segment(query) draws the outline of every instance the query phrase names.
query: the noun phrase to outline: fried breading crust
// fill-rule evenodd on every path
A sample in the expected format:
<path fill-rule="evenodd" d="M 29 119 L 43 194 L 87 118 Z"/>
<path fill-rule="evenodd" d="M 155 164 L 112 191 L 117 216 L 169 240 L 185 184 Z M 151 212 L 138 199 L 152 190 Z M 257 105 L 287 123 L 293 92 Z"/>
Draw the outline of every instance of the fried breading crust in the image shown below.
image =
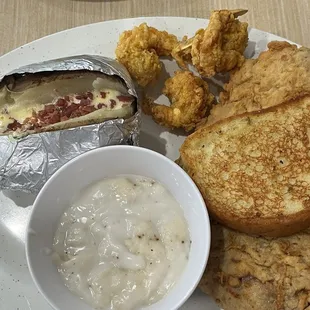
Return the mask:
<path fill-rule="evenodd" d="M 214 76 L 217 73 L 222 72 L 226 72 L 239 67 L 243 64 L 244 58 L 243 54 L 248 43 L 247 23 L 243 23 L 236 19 L 231 11 L 227 10 L 221 10 L 219 11 L 214 11 L 210 18 L 210 22 L 207 28 L 204 32 L 198 32 L 193 40 L 192 51 L 191 50 L 193 64 L 201 75 L 208 77 Z"/>
<path fill-rule="evenodd" d="M 269 50 L 261 53 L 257 59 L 247 59 L 239 70 L 235 70 L 231 75 L 229 83 L 224 86 L 224 91 L 220 96 L 220 103 L 213 108 L 207 122 L 209 124 L 222 120 L 234 115 L 238 115 L 247 112 L 257 111 L 292 100 L 310 93 L 310 49 L 304 47 L 300 48 L 287 42 L 273 41 L 268 44 Z"/>
<path fill-rule="evenodd" d="M 310 279 L 309 275 L 310 261 L 310 229 L 292 236 L 283 238 L 272 238 L 254 237 L 225 228 L 220 224 L 212 223 L 212 235 L 211 249 L 207 267 L 199 285 L 202 291 L 214 298 L 223 309 L 236 310 L 261 310 L 265 309 L 272 310 L 308 310 L 310 302 Z"/>
<path fill-rule="evenodd" d="M 176 36 L 169 34 L 165 31 L 160 31 L 144 23 L 130 30 L 126 31 L 121 34 L 115 53 L 118 61 L 126 67 L 130 74 L 137 82 L 140 86 L 146 86 L 156 78 L 160 72 L 161 68 L 161 64 L 158 56 L 168 56 L 171 52 L 178 42 Z"/>
<path fill-rule="evenodd" d="M 186 69 L 189 59 L 203 77 L 211 77 L 218 73 L 227 72 L 239 67 L 243 64 L 244 60 L 243 54 L 247 45 L 248 40 L 247 23 L 238 21 L 236 18 L 246 12 L 246 10 L 238 10 L 234 11 L 226 10 L 220 10 L 218 11 L 213 11 L 211 15 L 209 24 L 205 30 L 201 29 L 197 31 L 194 37 L 188 40 L 185 38 L 179 43 L 173 51 L 172 55 L 176 60 L 181 68 Z"/>
<path fill-rule="evenodd" d="M 177 71 L 174 76 L 166 81 L 163 93 L 172 101 L 170 106 L 161 105 L 148 100 L 144 101 L 143 107 L 143 111 L 148 114 L 152 115 L 154 121 L 163 126 L 170 128 L 183 128 L 187 131 L 194 129 L 197 123 L 206 116 L 206 114 L 211 107 L 214 97 L 209 91 L 208 85 L 205 81 L 188 71 Z"/>

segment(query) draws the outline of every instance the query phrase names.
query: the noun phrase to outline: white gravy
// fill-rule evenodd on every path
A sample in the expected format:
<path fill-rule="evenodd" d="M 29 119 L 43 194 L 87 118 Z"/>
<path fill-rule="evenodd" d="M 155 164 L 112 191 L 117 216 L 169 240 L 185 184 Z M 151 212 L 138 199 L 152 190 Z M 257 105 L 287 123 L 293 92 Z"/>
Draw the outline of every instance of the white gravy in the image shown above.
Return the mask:
<path fill-rule="evenodd" d="M 148 178 L 137 176 L 127 176 L 103 180 L 88 187 L 62 216 L 54 238 L 54 259 L 60 273 L 67 287 L 86 302 L 96 309 L 113 310 L 117 309 L 126 310 L 134 309 L 154 303 L 161 299 L 174 285 L 187 264 L 188 256 L 191 242 L 187 223 L 184 217 L 182 209 L 172 195 L 160 184 Z"/>

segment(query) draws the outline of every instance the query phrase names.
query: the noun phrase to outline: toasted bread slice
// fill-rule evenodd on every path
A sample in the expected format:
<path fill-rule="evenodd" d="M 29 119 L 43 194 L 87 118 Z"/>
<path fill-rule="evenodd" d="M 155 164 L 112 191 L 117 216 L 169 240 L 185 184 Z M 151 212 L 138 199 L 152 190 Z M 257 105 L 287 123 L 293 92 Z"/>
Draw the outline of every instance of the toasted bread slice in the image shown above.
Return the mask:
<path fill-rule="evenodd" d="M 293 234 L 310 226 L 310 94 L 291 101 L 257 112 L 248 113 L 232 117 L 208 126 L 204 126 L 187 138 L 180 150 L 182 165 L 195 182 L 201 191 L 210 212 L 218 221 L 229 227 L 242 232 L 267 236 L 284 236 Z"/>

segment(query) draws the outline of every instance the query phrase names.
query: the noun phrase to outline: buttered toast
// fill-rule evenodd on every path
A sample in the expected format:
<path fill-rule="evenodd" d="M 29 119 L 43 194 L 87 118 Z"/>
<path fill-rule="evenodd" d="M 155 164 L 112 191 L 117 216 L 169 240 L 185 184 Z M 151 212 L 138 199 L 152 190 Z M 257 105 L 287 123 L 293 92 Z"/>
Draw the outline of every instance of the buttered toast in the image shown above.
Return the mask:
<path fill-rule="evenodd" d="M 180 150 L 182 166 L 196 183 L 205 199 L 209 212 L 221 223 L 233 229 L 247 233 L 268 236 L 284 236 L 293 234 L 310 226 L 310 94 L 258 112 L 253 112 L 231 117 L 213 124 L 202 127 L 187 138 Z"/>

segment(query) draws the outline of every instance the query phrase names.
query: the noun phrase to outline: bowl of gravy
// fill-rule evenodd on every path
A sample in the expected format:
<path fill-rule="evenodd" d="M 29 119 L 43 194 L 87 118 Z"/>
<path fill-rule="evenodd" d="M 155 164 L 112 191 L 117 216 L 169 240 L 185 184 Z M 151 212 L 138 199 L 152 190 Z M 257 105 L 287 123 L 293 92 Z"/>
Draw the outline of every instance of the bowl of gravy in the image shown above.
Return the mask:
<path fill-rule="evenodd" d="M 187 174 L 174 162 L 162 155 L 147 149 L 133 146 L 108 146 L 88 152 L 67 163 L 52 176 L 42 189 L 36 199 L 29 222 L 26 240 L 26 252 L 29 269 L 35 283 L 39 290 L 54 309 L 61 310 L 81 309 L 122 310 L 140 309 L 151 310 L 170 310 L 179 308 L 189 297 L 198 284 L 207 262 L 210 246 L 210 225 L 207 210 L 199 190 Z"/>

